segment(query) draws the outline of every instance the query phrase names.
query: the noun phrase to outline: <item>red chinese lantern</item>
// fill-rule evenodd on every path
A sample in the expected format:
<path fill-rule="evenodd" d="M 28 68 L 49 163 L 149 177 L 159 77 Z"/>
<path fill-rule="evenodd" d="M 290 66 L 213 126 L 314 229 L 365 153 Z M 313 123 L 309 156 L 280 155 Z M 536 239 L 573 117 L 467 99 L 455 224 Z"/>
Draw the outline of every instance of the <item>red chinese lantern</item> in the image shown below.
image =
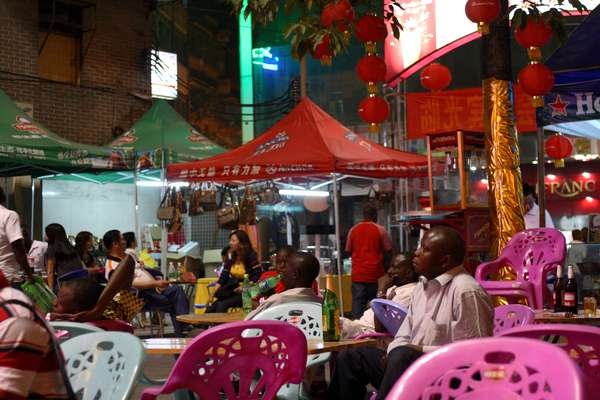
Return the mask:
<path fill-rule="evenodd" d="M 530 59 L 536 61 L 540 61 L 542 57 L 541 50 L 540 48 L 547 44 L 552 35 L 552 28 L 546 23 L 542 17 L 537 17 L 529 16 L 525 28 L 515 28 L 515 37 L 518 44 L 527 49 Z"/>
<path fill-rule="evenodd" d="M 499 16 L 501 8 L 500 7 L 500 0 L 469 0 L 465 6 L 465 13 L 469 20 L 478 24 L 478 29 L 481 34 L 489 34 L 489 28 L 488 24 L 494 21 Z"/>
<path fill-rule="evenodd" d="M 557 133 L 548 139 L 545 143 L 545 147 L 546 153 L 550 158 L 554 159 L 554 163 L 555 167 L 560 168 L 564 167 L 564 159 L 570 156 L 573 150 L 573 146 L 570 140 L 566 137 L 562 135 Z"/>
<path fill-rule="evenodd" d="M 329 28 L 333 23 L 339 20 L 343 19 L 340 13 L 336 4 L 334 3 L 327 3 L 324 7 L 321 13 L 321 23 L 325 28 Z"/>
<path fill-rule="evenodd" d="M 355 14 L 354 10 L 351 4 L 348 0 L 340 0 L 336 3 L 336 7 L 340 16 L 341 16 L 344 21 L 351 22 L 354 20 Z"/>
<path fill-rule="evenodd" d="M 379 96 L 371 95 L 362 100 L 359 105 L 358 112 L 360 117 L 366 122 L 370 124 L 370 130 L 376 133 L 379 129 L 378 125 L 383 122 L 389 117 L 390 111 L 390 107 L 386 100 Z"/>
<path fill-rule="evenodd" d="M 420 76 L 420 80 L 423 87 L 433 91 L 438 91 L 442 90 L 446 88 L 450 85 L 451 81 L 451 74 L 449 69 L 445 66 L 441 64 L 437 63 L 432 63 L 423 69 Z"/>
<path fill-rule="evenodd" d="M 531 63 L 523 68 L 518 75 L 518 81 L 521 88 L 525 93 L 533 97 L 533 102 L 535 107 L 543 107 L 543 100 L 542 96 L 551 90 L 554 84 L 554 76 L 551 69 L 540 63 Z"/>
<path fill-rule="evenodd" d="M 356 68 L 357 74 L 360 79 L 368 84 L 369 93 L 376 93 L 376 83 L 379 82 L 384 81 L 386 76 L 386 64 L 383 58 L 373 55 L 368 55 L 361 58 L 358 63 Z"/>
<path fill-rule="evenodd" d="M 313 58 L 320 60 L 322 65 L 330 66 L 332 63 L 332 58 L 334 54 L 331 48 L 331 41 L 329 35 L 325 35 L 322 39 L 320 43 L 315 46 L 311 51 Z"/>
<path fill-rule="evenodd" d="M 373 15 L 368 14 L 361 17 L 357 22 L 355 28 L 355 33 L 358 40 L 366 44 L 366 50 L 368 54 L 374 54 L 376 51 L 376 42 L 384 40 L 387 35 L 387 30 L 383 18 Z"/>

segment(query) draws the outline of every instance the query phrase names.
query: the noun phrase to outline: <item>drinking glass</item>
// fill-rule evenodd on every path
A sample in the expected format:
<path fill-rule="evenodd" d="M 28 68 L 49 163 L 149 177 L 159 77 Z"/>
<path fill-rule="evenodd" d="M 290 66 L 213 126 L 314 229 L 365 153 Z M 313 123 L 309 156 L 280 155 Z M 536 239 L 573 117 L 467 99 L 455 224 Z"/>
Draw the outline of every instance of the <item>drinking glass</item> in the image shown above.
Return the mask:
<path fill-rule="evenodd" d="M 584 297 L 583 302 L 584 313 L 584 317 L 589 318 L 595 317 L 596 315 L 597 302 L 595 297 Z"/>

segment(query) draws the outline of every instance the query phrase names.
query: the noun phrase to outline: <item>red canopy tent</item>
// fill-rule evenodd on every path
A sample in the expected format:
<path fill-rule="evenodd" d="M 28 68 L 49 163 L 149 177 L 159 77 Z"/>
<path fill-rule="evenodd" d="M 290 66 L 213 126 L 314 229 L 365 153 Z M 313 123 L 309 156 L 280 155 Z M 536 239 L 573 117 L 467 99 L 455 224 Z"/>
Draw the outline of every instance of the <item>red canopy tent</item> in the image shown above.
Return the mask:
<path fill-rule="evenodd" d="M 199 161 L 169 165 L 167 171 L 168 180 L 203 181 L 246 181 L 289 177 L 322 175 L 336 173 L 365 177 L 380 178 L 395 178 L 411 176 L 425 176 L 427 172 L 427 158 L 421 155 L 390 149 L 361 137 L 344 126 L 306 97 L 292 111 L 259 137 L 238 148 L 222 154 Z"/>
<path fill-rule="evenodd" d="M 195 181 L 236 182 L 295 177 L 306 177 L 320 175 L 332 175 L 332 187 L 337 188 L 337 174 L 373 178 L 396 178 L 427 175 L 427 157 L 417 154 L 399 151 L 385 147 L 361 137 L 344 126 L 320 108 L 308 98 L 304 98 L 293 110 L 262 135 L 238 148 L 216 156 L 198 161 L 167 165 L 167 179 L 174 181 Z M 333 189 L 336 236 L 336 248 L 340 247 L 338 190 Z M 341 258 L 337 257 L 339 293 L 342 294 L 341 275 Z M 340 295 L 341 309 L 345 309 Z"/>

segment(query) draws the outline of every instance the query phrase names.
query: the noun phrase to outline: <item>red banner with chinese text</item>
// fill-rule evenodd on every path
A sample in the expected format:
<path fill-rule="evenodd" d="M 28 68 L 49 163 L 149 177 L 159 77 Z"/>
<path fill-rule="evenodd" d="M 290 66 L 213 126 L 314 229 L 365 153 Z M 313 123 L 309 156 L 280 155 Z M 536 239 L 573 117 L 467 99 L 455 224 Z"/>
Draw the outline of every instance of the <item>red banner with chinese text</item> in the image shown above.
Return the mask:
<path fill-rule="evenodd" d="M 414 139 L 423 138 L 427 133 L 452 131 L 459 129 L 483 132 L 483 104 L 481 88 L 471 88 L 467 89 L 452 90 L 434 93 L 407 93 L 407 123 L 408 139 Z M 515 102 L 517 131 L 522 132 L 531 132 L 536 130 L 535 115 L 535 110 L 532 104 L 531 97 L 522 93 L 517 85 L 515 85 Z"/>

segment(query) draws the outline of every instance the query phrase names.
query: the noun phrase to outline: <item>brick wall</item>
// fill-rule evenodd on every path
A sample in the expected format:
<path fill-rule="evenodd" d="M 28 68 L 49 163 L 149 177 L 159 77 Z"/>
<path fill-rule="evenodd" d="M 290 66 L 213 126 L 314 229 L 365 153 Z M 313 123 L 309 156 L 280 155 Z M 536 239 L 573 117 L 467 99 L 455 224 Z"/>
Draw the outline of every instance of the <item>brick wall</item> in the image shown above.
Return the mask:
<path fill-rule="evenodd" d="M 94 144 L 104 144 L 112 139 L 112 128 L 119 127 L 126 130 L 149 108 L 150 103 L 131 95 L 132 92 L 150 95 L 150 68 L 145 59 L 145 49 L 151 48 L 151 21 L 145 0 L 108 0 L 96 1 L 95 22 L 96 29 L 84 62 L 79 86 L 36 81 L 24 81 L 25 78 L 11 75 L 6 72 L 38 76 L 38 0 L 1 0 L 0 5 L 0 86 L 13 100 L 33 104 L 35 118 L 56 133 L 71 140 Z M 94 22 L 86 17 L 86 25 L 93 26 Z M 84 36 L 83 47 L 88 44 L 88 36 Z"/>

